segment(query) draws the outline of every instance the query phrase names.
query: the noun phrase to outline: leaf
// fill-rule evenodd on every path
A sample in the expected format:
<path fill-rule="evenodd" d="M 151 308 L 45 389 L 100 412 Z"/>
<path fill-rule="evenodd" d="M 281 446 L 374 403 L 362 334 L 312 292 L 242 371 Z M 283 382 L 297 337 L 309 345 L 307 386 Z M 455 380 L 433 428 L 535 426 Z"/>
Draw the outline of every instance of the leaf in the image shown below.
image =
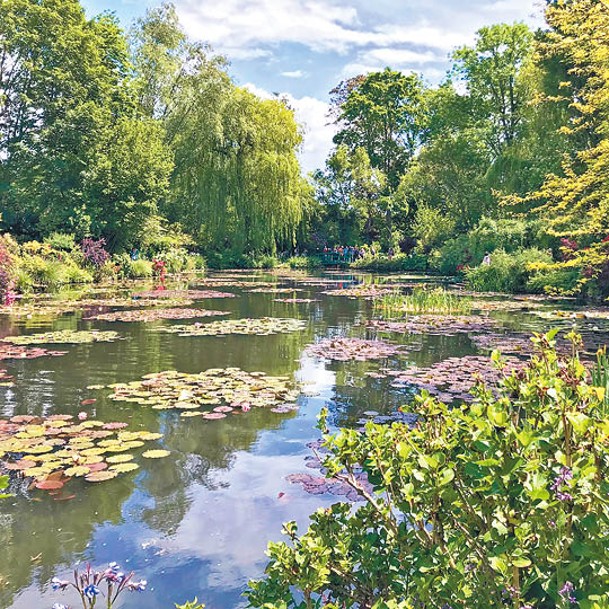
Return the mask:
<path fill-rule="evenodd" d="M 149 450 L 142 453 L 142 457 L 150 459 L 155 459 L 167 457 L 171 454 L 169 450 L 156 449 L 158 450 Z"/>

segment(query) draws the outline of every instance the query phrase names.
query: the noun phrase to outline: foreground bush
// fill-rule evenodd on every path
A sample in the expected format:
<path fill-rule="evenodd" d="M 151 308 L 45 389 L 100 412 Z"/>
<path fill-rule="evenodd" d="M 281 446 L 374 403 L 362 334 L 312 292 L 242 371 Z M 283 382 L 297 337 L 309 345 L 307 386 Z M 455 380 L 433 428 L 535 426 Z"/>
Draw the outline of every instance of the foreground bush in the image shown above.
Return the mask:
<path fill-rule="evenodd" d="M 251 583 L 247 594 L 251 606 L 269 608 L 358 607 L 362 608 L 541 609 L 577 607 L 584 609 L 609 608 L 609 550 L 605 539 L 609 526 L 609 425 L 603 399 L 604 390 L 589 383 L 588 374 L 577 356 L 562 358 L 556 354 L 552 334 L 534 339 L 538 351 L 522 371 L 503 378 L 496 398 L 491 390 L 480 383 L 474 391 L 475 403 L 451 408 L 424 394 L 418 401 L 419 421 L 413 429 L 399 422 L 389 426 L 368 424 L 363 434 L 351 429 L 324 435 L 324 446 L 330 451 L 324 463 L 329 475 L 342 479 L 358 490 L 366 502 L 355 509 L 343 502 L 313 513 L 309 530 L 301 536 L 294 522 L 284 526 L 291 543 L 271 543 L 265 579 Z M 362 466 L 375 490 L 368 493 L 355 478 Z M 499 354 L 492 357 L 501 366 Z"/>

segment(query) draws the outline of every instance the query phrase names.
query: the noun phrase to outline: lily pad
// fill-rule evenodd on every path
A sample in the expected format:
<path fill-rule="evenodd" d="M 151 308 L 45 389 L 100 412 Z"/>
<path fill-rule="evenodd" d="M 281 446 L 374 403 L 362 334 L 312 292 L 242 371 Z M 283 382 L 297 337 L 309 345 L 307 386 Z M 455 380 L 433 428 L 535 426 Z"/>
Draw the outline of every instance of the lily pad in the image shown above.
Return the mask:
<path fill-rule="evenodd" d="M 181 336 L 222 336 L 234 334 L 243 335 L 270 335 L 295 332 L 303 329 L 307 326 L 307 322 L 302 320 L 264 317 L 255 319 L 248 318 L 232 320 L 220 320 L 205 324 L 181 325 L 164 326 L 157 329 L 162 332 L 177 334 Z"/>
<path fill-rule="evenodd" d="M 142 453 L 142 457 L 150 459 L 155 459 L 164 458 L 172 454 L 167 450 L 158 449 L 146 451 Z"/>
<path fill-rule="evenodd" d="M 102 471 L 96 471 L 89 474 L 84 478 L 88 482 L 103 482 L 114 478 L 118 476 L 118 472 L 110 470 L 106 470 Z"/>
<path fill-rule="evenodd" d="M 164 309 L 139 309 L 100 314 L 85 318 L 87 320 L 94 320 L 110 322 L 153 322 L 163 320 L 189 319 L 228 315 L 229 312 L 211 310 L 188 308 L 168 308 Z"/>
<path fill-rule="evenodd" d="M 121 401 L 161 410 L 180 409 L 186 404 L 195 406 L 200 410 L 208 410 L 212 407 L 223 406 L 246 411 L 253 407 L 267 407 L 271 408 L 294 402 L 298 395 L 288 377 L 272 377 L 260 372 L 249 373 L 237 368 L 212 369 L 196 374 L 191 374 L 169 371 L 146 375 L 142 380 L 126 384 L 116 384 L 112 386 L 113 392 L 109 397 L 114 401 Z M 223 407 L 222 414 L 235 412 Z M 118 437 L 125 440 L 129 437 L 121 433 Z M 149 440 L 151 436 L 141 436 L 141 440 Z M 105 445 L 106 441 L 101 441 L 99 445 Z"/>
<path fill-rule="evenodd" d="M 423 334 L 443 336 L 454 336 L 458 334 L 486 332 L 496 327 L 498 323 L 493 318 L 472 315 L 468 316 L 436 315 L 419 315 L 410 317 L 404 321 L 396 321 L 374 320 L 368 322 L 367 327 L 383 332 L 409 334 Z"/>
<path fill-rule="evenodd" d="M 67 354 L 67 351 L 52 351 L 41 348 L 28 348 L 20 345 L 12 344 L 0 343 L 0 360 L 25 359 L 35 359 L 49 356 L 53 357 L 60 356 Z"/>
<path fill-rule="evenodd" d="M 119 335 L 115 332 L 111 331 L 104 332 L 95 330 L 89 331 L 62 330 L 60 331 L 38 334 L 15 336 L 10 336 L 3 339 L 4 341 L 19 345 L 46 344 L 82 344 L 98 342 L 111 342 L 118 339 Z"/>
<path fill-rule="evenodd" d="M 227 292 L 222 292 L 211 290 L 156 290 L 152 291 L 147 291 L 138 293 L 133 295 L 133 298 L 138 299 L 169 299 L 182 298 L 190 300 L 218 299 L 221 298 L 233 298 L 237 295 Z"/>
<path fill-rule="evenodd" d="M 399 354 L 403 349 L 403 347 L 378 340 L 365 340 L 357 338 L 333 338 L 323 340 L 313 345 L 310 345 L 306 350 L 307 353 L 325 359 L 339 361 L 364 361 L 369 360 L 382 359 Z"/>

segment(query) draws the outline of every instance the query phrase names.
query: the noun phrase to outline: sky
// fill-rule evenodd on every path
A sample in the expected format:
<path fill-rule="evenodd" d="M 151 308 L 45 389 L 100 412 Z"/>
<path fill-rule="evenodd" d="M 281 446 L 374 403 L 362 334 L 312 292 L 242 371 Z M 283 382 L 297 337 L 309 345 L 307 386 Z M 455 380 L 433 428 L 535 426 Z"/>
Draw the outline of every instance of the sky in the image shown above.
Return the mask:
<path fill-rule="evenodd" d="M 183 26 L 191 38 L 209 43 L 216 52 L 226 55 L 230 62 L 230 72 L 237 83 L 262 96 L 280 93 L 289 99 L 304 129 L 304 142 L 301 158 L 305 172 L 321 167 L 332 146 L 333 127 L 327 123 L 329 91 L 343 79 L 386 67 L 421 74 L 430 85 L 440 83 L 450 65 L 449 55 L 454 48 L 475 42 L 475 33 L 480 27 L 494 23 L 522 21 L 534 27 L 543 24 L 541 0 L 354 0 L 183 0 L 173 0 Z M 115 12 L 126 29 L 150 7 L 160 4 L 160 0 L 82 0 L 89 15 L 107 11 Z"/>

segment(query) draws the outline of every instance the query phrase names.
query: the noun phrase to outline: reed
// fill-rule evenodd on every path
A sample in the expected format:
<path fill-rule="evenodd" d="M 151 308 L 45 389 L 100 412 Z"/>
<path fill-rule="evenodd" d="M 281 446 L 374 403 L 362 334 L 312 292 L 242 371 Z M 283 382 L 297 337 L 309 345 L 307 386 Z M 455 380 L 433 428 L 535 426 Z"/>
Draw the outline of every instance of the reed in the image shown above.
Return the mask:
<path fill-rule="evenodd" d="M 403 314 L 452 314 L 467 315 L 471 313 L 472 307 L 472 302 L 469 298 L 458 296 L 442 288 L 431 289 L 424 287 L 416 287 L 411 294 L 390 293 L 380 298 L 375 301 L 375 308 L 385 314 L 393 316 Z"/>

